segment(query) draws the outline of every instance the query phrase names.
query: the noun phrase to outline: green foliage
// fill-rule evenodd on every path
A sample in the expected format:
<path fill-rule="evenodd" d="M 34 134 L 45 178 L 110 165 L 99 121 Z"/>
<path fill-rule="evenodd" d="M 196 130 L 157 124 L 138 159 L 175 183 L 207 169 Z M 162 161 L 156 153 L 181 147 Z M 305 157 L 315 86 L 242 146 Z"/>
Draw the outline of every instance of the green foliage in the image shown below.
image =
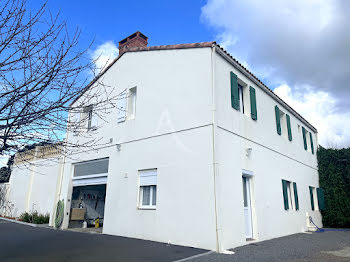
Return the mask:
<path fill-rule="evenodd" d="M 49 222 L 49 218 L 50 218 L 49 214 L 40 214 L 36 211 L 34 211 L 30 213 L 29 212 L 25 212 L 20 215 L 20 220 L 24 222 L 36 224 L 48 224 Z"/>
<path fill-rule="evenodd" d="M 318 160 L 320 180 L 320 187 L 324 189 L 326 209 L 322 211 L 324 227 L 350 228 L 350 148 L 346 149 L 327 149 L 320 147 L 317 154 Z"/>

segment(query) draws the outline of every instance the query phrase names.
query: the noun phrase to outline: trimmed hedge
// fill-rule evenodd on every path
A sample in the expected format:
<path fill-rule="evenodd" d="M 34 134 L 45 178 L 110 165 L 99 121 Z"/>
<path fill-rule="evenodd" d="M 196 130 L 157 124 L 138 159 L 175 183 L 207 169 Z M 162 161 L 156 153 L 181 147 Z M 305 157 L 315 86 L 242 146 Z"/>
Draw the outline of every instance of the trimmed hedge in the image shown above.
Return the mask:
<path fill-rule="evenodd" d="M 350 148 L 346 149 L 326 149 L 322 147 L 319 147 L 317 155 L 319 168 L 320 187 L 324 189 L 325 196 L 326 208 L 322 213 L 323 217 L 323 227 L 350 228 Z"/>

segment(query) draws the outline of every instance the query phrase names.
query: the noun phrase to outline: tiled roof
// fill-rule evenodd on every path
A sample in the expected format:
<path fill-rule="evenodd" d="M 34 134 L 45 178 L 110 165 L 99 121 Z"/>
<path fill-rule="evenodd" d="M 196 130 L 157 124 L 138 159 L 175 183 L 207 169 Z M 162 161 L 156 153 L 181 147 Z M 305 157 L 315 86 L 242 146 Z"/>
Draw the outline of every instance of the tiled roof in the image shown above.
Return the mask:
<path fill-rule="evenodd" d="M 304 118 L 278 96 L 267 86 L 257 77 L 251 72 L 247 69 L 218 44 L 214 41 L 209 42 L 205 42 L 195 43 L 184 44 L 166 45 L 155 46 L 143 47 L 132 47 L 128 49 L 123 53 L 111 62 L 100 74 L 96 76 L 84 90 L 82 94 L 96 82 L 108 69 L 126 53 L 131 52 L 153 51 L 154 50 L 166 50 L 183 49 L 198 48 L 211 47 L 215 46 L 227 55 L 233 61 L 261 85 L 274 97 L 281 101 L 285 107 L 286 106 L 289 110 L 302 120 L 307 123 L 310 128 L 315 132 L 318 130 L 312 125 Z M 71 103 L 73 104 L 78 98 Z"/>

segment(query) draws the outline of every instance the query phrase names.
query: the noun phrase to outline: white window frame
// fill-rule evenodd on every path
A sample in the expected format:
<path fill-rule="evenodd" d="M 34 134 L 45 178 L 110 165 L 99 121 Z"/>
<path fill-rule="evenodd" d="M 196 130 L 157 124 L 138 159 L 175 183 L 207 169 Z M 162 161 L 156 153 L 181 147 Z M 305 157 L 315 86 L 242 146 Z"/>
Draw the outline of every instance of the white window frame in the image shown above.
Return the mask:
<path fill-rule="evenodd" d="M 238 85 L 239 100 L 240 102 L 240 112 L 243 114 L 245 114 L 245 106 L 244 101 L 245 103 L 244 94 L 244 86 L 243 86 L 239 84 Z"/>
<path fill-rule="evenodd" d="M 247 92 L 248 86 L 245 82 L 238 78 L 238 90 L 240 106 L 240 111 L 243 115 L 248 116 L 250 116 L 250 101 L 249 96 Z M 248 91 L 249 93 L 249 90 Z"/>
<path fill-rule="evenodd" d="M 286 113 L 280 109 L 279 108 L 280 114 L 280 118 L 281 132 L 281 136 L 287 139 L 288 139 L 288 133 L 287 120 Z"/>
<path fill-rule="evenodd" d="M 149 209 L 153 210 L 156 209 L 157 204 L 157 169 L 147 169 L 145 170 L 139 170 L 138 172 L 139 180 L 138 201 L 138 209 Z M 150 194 L 149 205 L 143 205 L 143 191 L 145 187 L 150 187 Z M 156 199 L 156 203 L 154 206 L 153 204 L 153 200 L 154 192 L 155 191 Z M 142 179 L 142 177 L 146 178 L 147 179 Z M 146 182 L 142 181 L 146 180 Z"/>
<path fill-rule="evenodd" d="M 127 111 L 127 120 L 135 119 L 136 115 L 136 107 L 137 91 L 137 87 L 135 86 L 136 87 L 129 88 L 128 93 Z"/>
<path fill-rule="evenodd" d="M 312 152 L 311 147 L 310 132 L 305 128 L 306 143 L 307 145 L 307 152 L 311 152 L 310 153 Z"/>
<path fill-rule="evenodd" d="M 316 187 L 312 187 L 313 196 L 314 206 L 314 211 L 319 211 L 319 209 L 318 200 Z"/>
<path fill-rule="evenodd" d="M 150 185 L 148 186 L 140 186 L 140 190 L 139 199 L 140 197 L 139 208 L 142 209 L 156 209 L 156 203 L 154 206 L 153 204 L 154 190 L 156 195 L 157 187 L 157 185 Z M 150 188 L 150 194 L 149 205 L 143 205 L 143 192 L 145 188 L 149 188 L 148 187 Z"/>
<path fill-rule="evenodd" d="M 82 117 L 81 117 L 84 123 L 84 125 L 88 131 L 92 129 L 93 128 L 92 124 L 93 110 L 93 106 L 91 105 L 87 106 L 85 106 L 83 110 Z"/>
<path fill-rule="evenodd" d="M 287 189 L 288 201 L 290 208 L 288 209 L 292 210 L 296 210 L 295 201 L 295 196 L 293 188 L 293 182 L 285 180 L 287 181 Z"/>

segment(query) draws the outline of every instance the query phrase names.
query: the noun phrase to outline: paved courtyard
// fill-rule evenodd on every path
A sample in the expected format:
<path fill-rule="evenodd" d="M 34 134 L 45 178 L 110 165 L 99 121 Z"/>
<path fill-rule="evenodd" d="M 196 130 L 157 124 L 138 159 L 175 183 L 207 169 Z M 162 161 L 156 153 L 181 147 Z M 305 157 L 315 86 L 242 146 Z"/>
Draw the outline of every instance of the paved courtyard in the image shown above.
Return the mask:
<path fill-rule="evenodd" d="M 298 234 L 243 246 L 234 249 L 235 254 L 231 255 L 218 254 L 204 250 L 185 247 L 168 245 L 161 243 L 114 236 L 39 228 L 32 227 L 11 222 L 0 220 L 0 261 L 54 261 L 95 261 L 155 261 L 218 262 L 230 262 L 234 261 L 245 262 L 251 261 L 268 262 L 290 261 L 297 262 L 315 261 L 320 262 L 350 262 L 350 231 L 327 231 L 323 233 Z"/>

